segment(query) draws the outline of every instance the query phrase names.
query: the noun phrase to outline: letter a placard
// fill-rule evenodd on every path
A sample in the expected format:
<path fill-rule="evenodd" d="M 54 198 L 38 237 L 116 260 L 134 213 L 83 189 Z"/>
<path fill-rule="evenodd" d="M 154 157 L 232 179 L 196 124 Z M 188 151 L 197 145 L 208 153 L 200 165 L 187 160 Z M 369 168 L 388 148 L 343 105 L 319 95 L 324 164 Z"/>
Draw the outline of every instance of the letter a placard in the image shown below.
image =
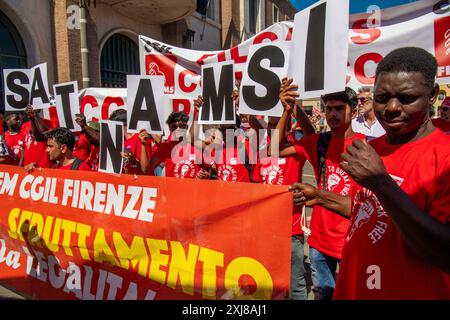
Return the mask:
<path fill-rule="evenodd" d="M 288 74 L 294 79 L 294 83 L 299 85 L 300 99 L 316 98 L 326 93 L 341 91 L 345 89 L 348 56 L 349 10 L 349 0 L 322 0 L 303 10 L 295 15 L 292 39 L 293 43 Z"/>
<path fill-rule="evenodd" d="M 127 114 L 128 132 L 135 133 L 143 129 L 145 129 L 148 133 L 157 134 L 163 134 L 163 128 L 164 106 L 167 106 L 168 100 L 164 94 L 164 76 L 151 76 L 129 75 L 127 77 Z"/>

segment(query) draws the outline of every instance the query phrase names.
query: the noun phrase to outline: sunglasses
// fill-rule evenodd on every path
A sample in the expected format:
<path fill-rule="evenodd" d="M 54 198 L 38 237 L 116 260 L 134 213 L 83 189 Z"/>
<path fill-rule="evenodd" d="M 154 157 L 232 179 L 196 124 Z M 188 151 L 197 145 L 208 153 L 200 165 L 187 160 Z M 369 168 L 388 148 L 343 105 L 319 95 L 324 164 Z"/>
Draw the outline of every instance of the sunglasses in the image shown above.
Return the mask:
<path fill-rule="evenodd" d="M 364 97 L 359 97 L 358 100 L 361 104 L 367 103 L 366 102 L 371 100 L 370 98 Z"/>
<path fill-rule="evenodd" d="M 179 125 L 175 123 L 176 124 L 172 124 L 169 126 L 170 130 L 173 130 L 171 131 L 178 129 L 178 128 L 181 129 L 186 129 L 188 128 L 188 124 L 179 124 Z"/>

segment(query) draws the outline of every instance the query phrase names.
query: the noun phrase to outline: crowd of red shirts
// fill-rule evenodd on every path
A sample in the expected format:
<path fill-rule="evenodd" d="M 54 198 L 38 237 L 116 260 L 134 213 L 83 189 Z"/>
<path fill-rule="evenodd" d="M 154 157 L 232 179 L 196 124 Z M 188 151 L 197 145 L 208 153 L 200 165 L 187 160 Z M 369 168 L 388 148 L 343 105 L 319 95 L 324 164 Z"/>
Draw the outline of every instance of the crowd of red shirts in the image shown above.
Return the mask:
<path fill-rule="evenodd" d="M 219 152 L 212 152 L 212 157 L 198 161 L 199 151 L 191 144 L 184 145 L 170 139 L 157 144 L 153 139 L 148 139 L 146 146 L 149 160 L 154 156 L 159 158 L 164 164 L 166 177 L 194 179 L 201 170 L 210 171 L 213 167 L 216 171 L 218 180 L 232 182 L 249 182 L 276 185 L 288 185 L 302 181 L 302 172 L 306 159 L 311 163 L 317 179 L 318 173 L 317 145 L 319 133 L 295 141 L 292 133 L 287 138 L 297 151 L 296 155 L 283 158 L 265 157 L 261 158 L 257 157 L 257 163 L 250 167 L 244 166 L 236 144 L 232 149 L 226 146 Z M 345 299 L 364 296 L 371 297 L 366 287 L 358 285 L 365 279 L 355 279 L 352 275 L 352 270 L 366 264 L 376 255 L 385 255 L 391 248 L 381 247 L 377 252 L 364 252 L 361 256 L 359 248 L 364 241 L 375 241 L 363 236 L 364 232 L 352 230 L 349 226 L 359 225 L 319 206 L 314 206 L 310 227 L 311 233 L 308 239 L 309 244 L 328 255 L 340 260 L 344 255 L 353 259 L 344 259 L 346 264 L 345 271 L 338 280 L 354 285 L 343 290 L 341 285 L 335 294 L 336 298 Z M 326 156 L 327 180 L 328 190 L 342 195 L 349 195 L 353 198 L 360 193 L 360 200 L 372 197 L 368 191 L 358 186 L 339 165 L 343 150 L 356 139 L 364 139 L 364 135 L 356 133 L 349 139 L 331 139 Z M 71 169 L 71 165 L 59 166 L 51 162 L 46 151 L 46 143 L 36 141 L 30 133 L 31 127 L 29 122 L 25 122 L 19 133 L 4 132 L 5 141 L 10 151 L 11 159 L 10 164 L 18 165 L 23 152 L 23 166 L 35 161 L 38 167 L 47 168 Z M 425 275 L 420 283 L 423 294 L 420 298 L 426 298 L 429 291 L 440 281 L 440 273 L 430 269 L 413 255 L 406 255 L 395 260 L 379 258 L 387 263 L 393 262 L 418 269 Z M 98 171 L 99 147 L 90 145 L 85 134 L 79 133 L 75 135 L 76 142 L 73 155 L 83 161 L 78 170 Z M 142 150 L 142 144 L 137 133 L 124 140 L 124 148 L 132 153 L 134 161 L 124 162 L 123 171 L 129 174 L 143 174 L 138 164 Z M 387 145 L 383 139 L 377 139 L 371 144 L 376 148 L 387 165 L 398 166 L 398 157 L 407 156 L 405 152 L 388 151 L 391 146 Z M 433 123 L 439 128 L 435 133 L 415 144 L 415 148 L 426 147 L 429 140 L 442 140 L 442 133 L 449 134 L 450 124 L 434 118 Z M 389 279 L 392 296 L 380 295 L 379 299 L 394 298 L 399 294 L 403 294 L 412 288 L 402 288 L 400 293 L 397 285 L 398 273 L 393 272 Z M 302 235 L 301 216 L 301 208 L 294 206 L 292 220 L 292 235 Z M 387 236 L 392 237 L 399 246 L 405 246 L 395 228 L 387 228 L 393 222 L 385 221 L 385 228 L 390 230 Z M 359 236 L 363 238 L 348 245 L 343 250 L 344 245 L 350 238 Z M 243 141 L 247 156 L 250 152 L 248 141 Z M 364 228 L 369 229 L 374 225 L 364 221 Z M 44 120 L 45 125 L 52 129 L 52 122 Z M 357 212 L 359 208 L 357 204 L 351 210 Z M 359 218 L 358 214 L 352 212 L 353 218 Z M 447 208 L 440 208 L 435 212 L 441 212 Z M 384 270 L 396 270 L 393 266 Z M 437 219 L 448 217 L 444 214 Z M 270 145 L 269 137 L 265 145 Z M 427 175 L 417 175 L 426 179 Z M 176 154 L 180 157 L 177 161 Z"/>

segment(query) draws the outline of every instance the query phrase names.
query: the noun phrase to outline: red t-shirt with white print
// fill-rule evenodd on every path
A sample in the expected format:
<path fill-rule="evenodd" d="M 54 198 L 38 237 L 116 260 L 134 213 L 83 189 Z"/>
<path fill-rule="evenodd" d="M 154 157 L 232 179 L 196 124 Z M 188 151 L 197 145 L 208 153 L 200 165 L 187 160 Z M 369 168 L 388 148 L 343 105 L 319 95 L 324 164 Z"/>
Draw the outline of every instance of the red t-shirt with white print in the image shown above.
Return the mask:
<path fill-rule="evenodd" d="M 349 219 L 343 217 L 335 213 L 320 206 L 314 206 L 311 219 L 310 226 L 311 234 L 308 238 L 308 242 L 310 246 L 325 254 L 340 260 L 345 237 L 350 223 Z M 329 143 L 326 156 L 326 164 L 327 190 L 343 196 L 350 195 L 352 189 L 358 186 L 353 180 L 340 166 L 342 159 L 341 154 L 346 151 L 347 146 L 351 145 L 354 140 L 361 140 L 365 138 L 365 135 L 356 132 L 351 138 L 345 139 L 341 139 L 332 137 Z M 318 175 L 318 164 L 317 147 L 319 138 L 319 134 L 315 134 L 310 136 L 304 137 L 295 144 L 294 146 L 298 154 L 305 154 L 314 169 L 316 180 Z M 323 187 L 322 181 L 318 187 L 321 191 Z"/>
<path fill-rule="evenodd" d="M 165 166 L 165 173 L 166 177 L 171 177 L 192 179 L 196 178 L 197 174 L 202 169 L 201 151 L 196 151 L 196 149 L 192 144 L 175 141 L 171 141 L 171 135 L 168 141 L 160 143 L 155 154 L 157 158 L 164 162 Z M 201 159 L 196 162 L 196 152 L 198 159 Z"/>
<path fill-rule="evenodd" d="M 10 164 L 15 165 L 19 165 L 22 152 L 22 149 L 24 145 L 24 137 L 22 133 L 21 132 L 13 133 L 6 131 L 4 135 L 5 141 L 10 153 Z"/>
<path fill-rule="evenodd" d="M 138 133 L 134 133 L 129 139 L 124 139 L 124 152 L 131 152 L 134 160 L 130 162 L 123 160 L 122 173 L 129 174 L 143 175 L 140 165 L 140 161 L 142 149 L 142 144 Z M 150 139 L 148 139 L 146 144 L 147 154 L 150 162 L 152 156 L 151 145 Z M 154 175 L 151 172 L 150 175 Z"/>
<path fill-rule="evenodd" d="M 217 179 L 222 181 L 233 182 L 250 182 L 250 178 L 248 170 L 244 165 L 245 157 L 241 160 L 237 146 L 231 147 L 226 147 L 224 146 L 222 150 L 217 153 L 213 152 L 215 158 L 214 163 L 216 164 L 217 172 Z"/>
<path fill-rule="evenodd" d="M 334 295 L 334 299 L 450 299 L 450 275 L 417 256 L 408 246 L 393 221 L 383 208 L 375 195 L 369 190 L 361 188 L 352 191 L 352 222 L 347 236 Z M 450 225 L 450 138 L 438 130 L 419 140 L 401 145 L 389 145 L 383 136 L 370 142 L 382 159 L 387 171 L 399 186 L 422 211 L 444 224 Z"/>
<path fill-rule="evenodd" d="M 252 176 L 253 176 L 253 181 L 266 184 L 277 185 L 290 185 L 294 183 L 302 181 L 302 169 L 306 161 L 305 157 L 301 155 L 296 155 L 283 158 L 278 158 L 270 157 L 262 159 L 255 165 Z M 293 206 L 292 235 L 299 235 L 303 234 L 300 221 L 301 219 L 302 208 L 297 206 Z"/>

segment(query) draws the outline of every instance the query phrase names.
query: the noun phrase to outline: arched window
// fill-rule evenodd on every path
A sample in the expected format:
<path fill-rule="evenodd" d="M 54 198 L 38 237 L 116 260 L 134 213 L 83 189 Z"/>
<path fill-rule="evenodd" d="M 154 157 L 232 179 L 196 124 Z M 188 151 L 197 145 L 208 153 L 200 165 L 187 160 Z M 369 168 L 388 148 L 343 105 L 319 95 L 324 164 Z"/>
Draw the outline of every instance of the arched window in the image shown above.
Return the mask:
<path fill-rule="evenodd" d="M 126 87 L 126 74 L 139 74 L 139 59 L 138 46 L 129 38 L 121 34 L 115 34 L 106 41 L 101 53 L 101 81 L 102 87 L 117 88 L 122 88 Z"/>
<path fill-rule="evenodd" d="M 4 110 L 3 75 L 3 69 L 26 68 L 27 66 L 27 60 L 25 48 L 21 37 L 16 28 L 8 18 L 7 16 L 0 11 L 0 81 L 0 110 Z"/>

